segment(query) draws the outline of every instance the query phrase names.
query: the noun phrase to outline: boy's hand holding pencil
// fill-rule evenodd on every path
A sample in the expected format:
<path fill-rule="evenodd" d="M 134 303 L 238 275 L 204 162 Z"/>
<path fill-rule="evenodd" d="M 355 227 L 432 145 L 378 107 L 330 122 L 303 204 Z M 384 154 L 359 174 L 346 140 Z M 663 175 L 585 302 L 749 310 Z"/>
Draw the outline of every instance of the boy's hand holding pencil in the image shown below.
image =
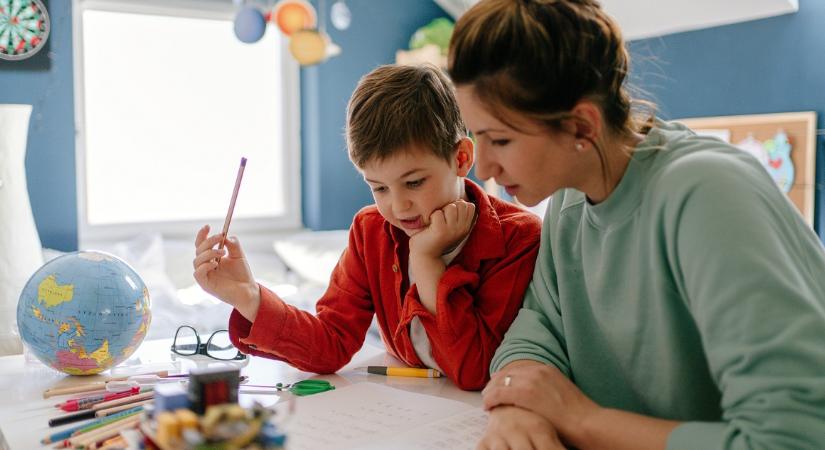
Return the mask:
<path fill-rule="evenodd" d="M 196 255 L 193 261 L 194 277 L 198 284 L 207 292 L 235 308 L 250 321 L 254 321 L 260 301 L 260 294 L 258 285 L 248 264 L 240 243 L 236 238 L 227 236 L 245 165 L 247 159 L 243 158 L 238 173 L 237 178 L 222 232 L 218 234 L 209 235 L 210 228 L 207 224 L 199 230 L 195 238 Z"/>

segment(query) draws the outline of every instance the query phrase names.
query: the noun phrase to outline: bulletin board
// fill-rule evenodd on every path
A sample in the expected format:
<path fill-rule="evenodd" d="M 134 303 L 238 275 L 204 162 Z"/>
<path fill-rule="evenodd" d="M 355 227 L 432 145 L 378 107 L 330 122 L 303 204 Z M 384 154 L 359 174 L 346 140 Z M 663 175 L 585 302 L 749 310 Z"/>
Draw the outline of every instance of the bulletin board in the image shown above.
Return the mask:
<path fill-rule="evenodd" d="M 787 113 L 710 117 L 676 120 L 701 134 L 704 130 L 710 133 L 720 132 L 721 136 L 728 136 L 730 144 L 758 141 L 764 143 L 766 148 L 773 149 L 774 141 L 779 142 L 782 140 L 776 138 L 780 132 L 787 136 L 787 144 L 790 144 L 790 155 L 793 177 L 784 187 L 788 196 L 810 226 L 813 226 L 815 181 L 816 129 L 816 112 L 793 112 Z M 767 169 L 772 172 L 771 167 L 775 168 L 782 165 L 779 157 L 768 159 Z"/>

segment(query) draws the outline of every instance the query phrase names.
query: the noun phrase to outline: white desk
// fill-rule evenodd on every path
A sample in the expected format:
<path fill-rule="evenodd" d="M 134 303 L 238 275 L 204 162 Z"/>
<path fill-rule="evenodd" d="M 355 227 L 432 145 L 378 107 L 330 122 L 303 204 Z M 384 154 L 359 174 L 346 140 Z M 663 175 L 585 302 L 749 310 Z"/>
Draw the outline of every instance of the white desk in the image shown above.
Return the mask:
<path fill-rule="evenodd" d="M 97 380 L 102 377 L 76 377 L 63 374 L 36 362 L 26 362 L 23 355 L 0 357 L 0 450 L 28 450 L 52 447 L 40 445 L 40 439 L 76 424 L 70 424 L 52 428 L 48 427 L 48 419 L 64 413 L 53 406 L 67 397 L 63 396 L 47 399 L 41 397 L 45 389 L 58 386 L 63 387 Z M 473 406 L 481 407 L 482 401 L 479 393 L 460 390 L 446 378 L 434 379 L 390 377 L 353 372 L 352 368 L 369 365 L 403 365 L 385 353 L 384 349 L 366 345 L 339 374 L 320 377 L 330 381 L 338 388 L 354 383 L 369 382 L 383 384 L 403 390 L 457 400 Z M 299 371 L 282 362 L 252 357 L 247 366 L 242 369 L 242 374 L 249 376 L 249 384 L 271 385 L 280 382 L 292 382 L 311 377 L 315 375 Z M 163 364 L 173 360 L 169 348 L 172 340 L 145 341 L 128 362 L 138 360 L 142 364 Z M 273 395 L 241 394 L 240 399 L 242 404 L 254 399 L 268 406 L 277 402 L 280 397 Z M 196 361 L 180 358 L 182 371 L 197 366 Z"/>

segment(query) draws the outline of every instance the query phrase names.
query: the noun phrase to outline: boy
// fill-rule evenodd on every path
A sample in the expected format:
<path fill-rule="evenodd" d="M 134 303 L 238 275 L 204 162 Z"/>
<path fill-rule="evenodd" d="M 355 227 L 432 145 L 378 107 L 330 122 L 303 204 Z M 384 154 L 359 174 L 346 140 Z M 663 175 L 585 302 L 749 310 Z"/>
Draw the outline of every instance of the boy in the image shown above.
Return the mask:
<path fill-rule="evenodd" d="M 233 343 L 245 353 L 282 360 L 306 372 L 333 373 L 346 364 L 363 343 L 366 332 L 375 314 L 388 352 L 409 365 L 438 369 L 464 390 L 478 390 L 486 384 L 490 360 L 521 305 L 524 292 L 532 276 L 539 241 L 540 221 L 534 215 L 506 202 L 487 196 L 481 188 L 465 178 L 473 163 L 473 142 L 468 138 L 449 81 L 437 68 L 382 65 L 361 80 L 350 100 L 347 113 L 347 142 L 350 157 L 373 192 L 375 204 L 358 211 L 351 226 L 348 245 L 332 274 L 329 287 L 316 306 L 316 316 L 292 307 L 255 281 L 236 238 L 227 239 L 226 251 L 214 249 L 221 239 L 220 233 L 207 238 L 209 226 L 203 227 L 196 236 L 195 280 L 207 291 L 234 307 L 228 326 Z"/>

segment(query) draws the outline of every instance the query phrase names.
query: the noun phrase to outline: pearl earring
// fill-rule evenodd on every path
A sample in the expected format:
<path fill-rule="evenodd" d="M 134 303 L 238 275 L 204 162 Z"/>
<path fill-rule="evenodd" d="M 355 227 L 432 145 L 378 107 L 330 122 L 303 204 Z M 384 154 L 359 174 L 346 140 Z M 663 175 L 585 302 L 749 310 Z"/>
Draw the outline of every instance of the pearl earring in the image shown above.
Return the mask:
<path fill-rule="evenodd" d="M 575 148 L 577 151 L 581 151 L 584 150 L 584 145 L 580 142 L 576 142 L 575 147 Z"/>

